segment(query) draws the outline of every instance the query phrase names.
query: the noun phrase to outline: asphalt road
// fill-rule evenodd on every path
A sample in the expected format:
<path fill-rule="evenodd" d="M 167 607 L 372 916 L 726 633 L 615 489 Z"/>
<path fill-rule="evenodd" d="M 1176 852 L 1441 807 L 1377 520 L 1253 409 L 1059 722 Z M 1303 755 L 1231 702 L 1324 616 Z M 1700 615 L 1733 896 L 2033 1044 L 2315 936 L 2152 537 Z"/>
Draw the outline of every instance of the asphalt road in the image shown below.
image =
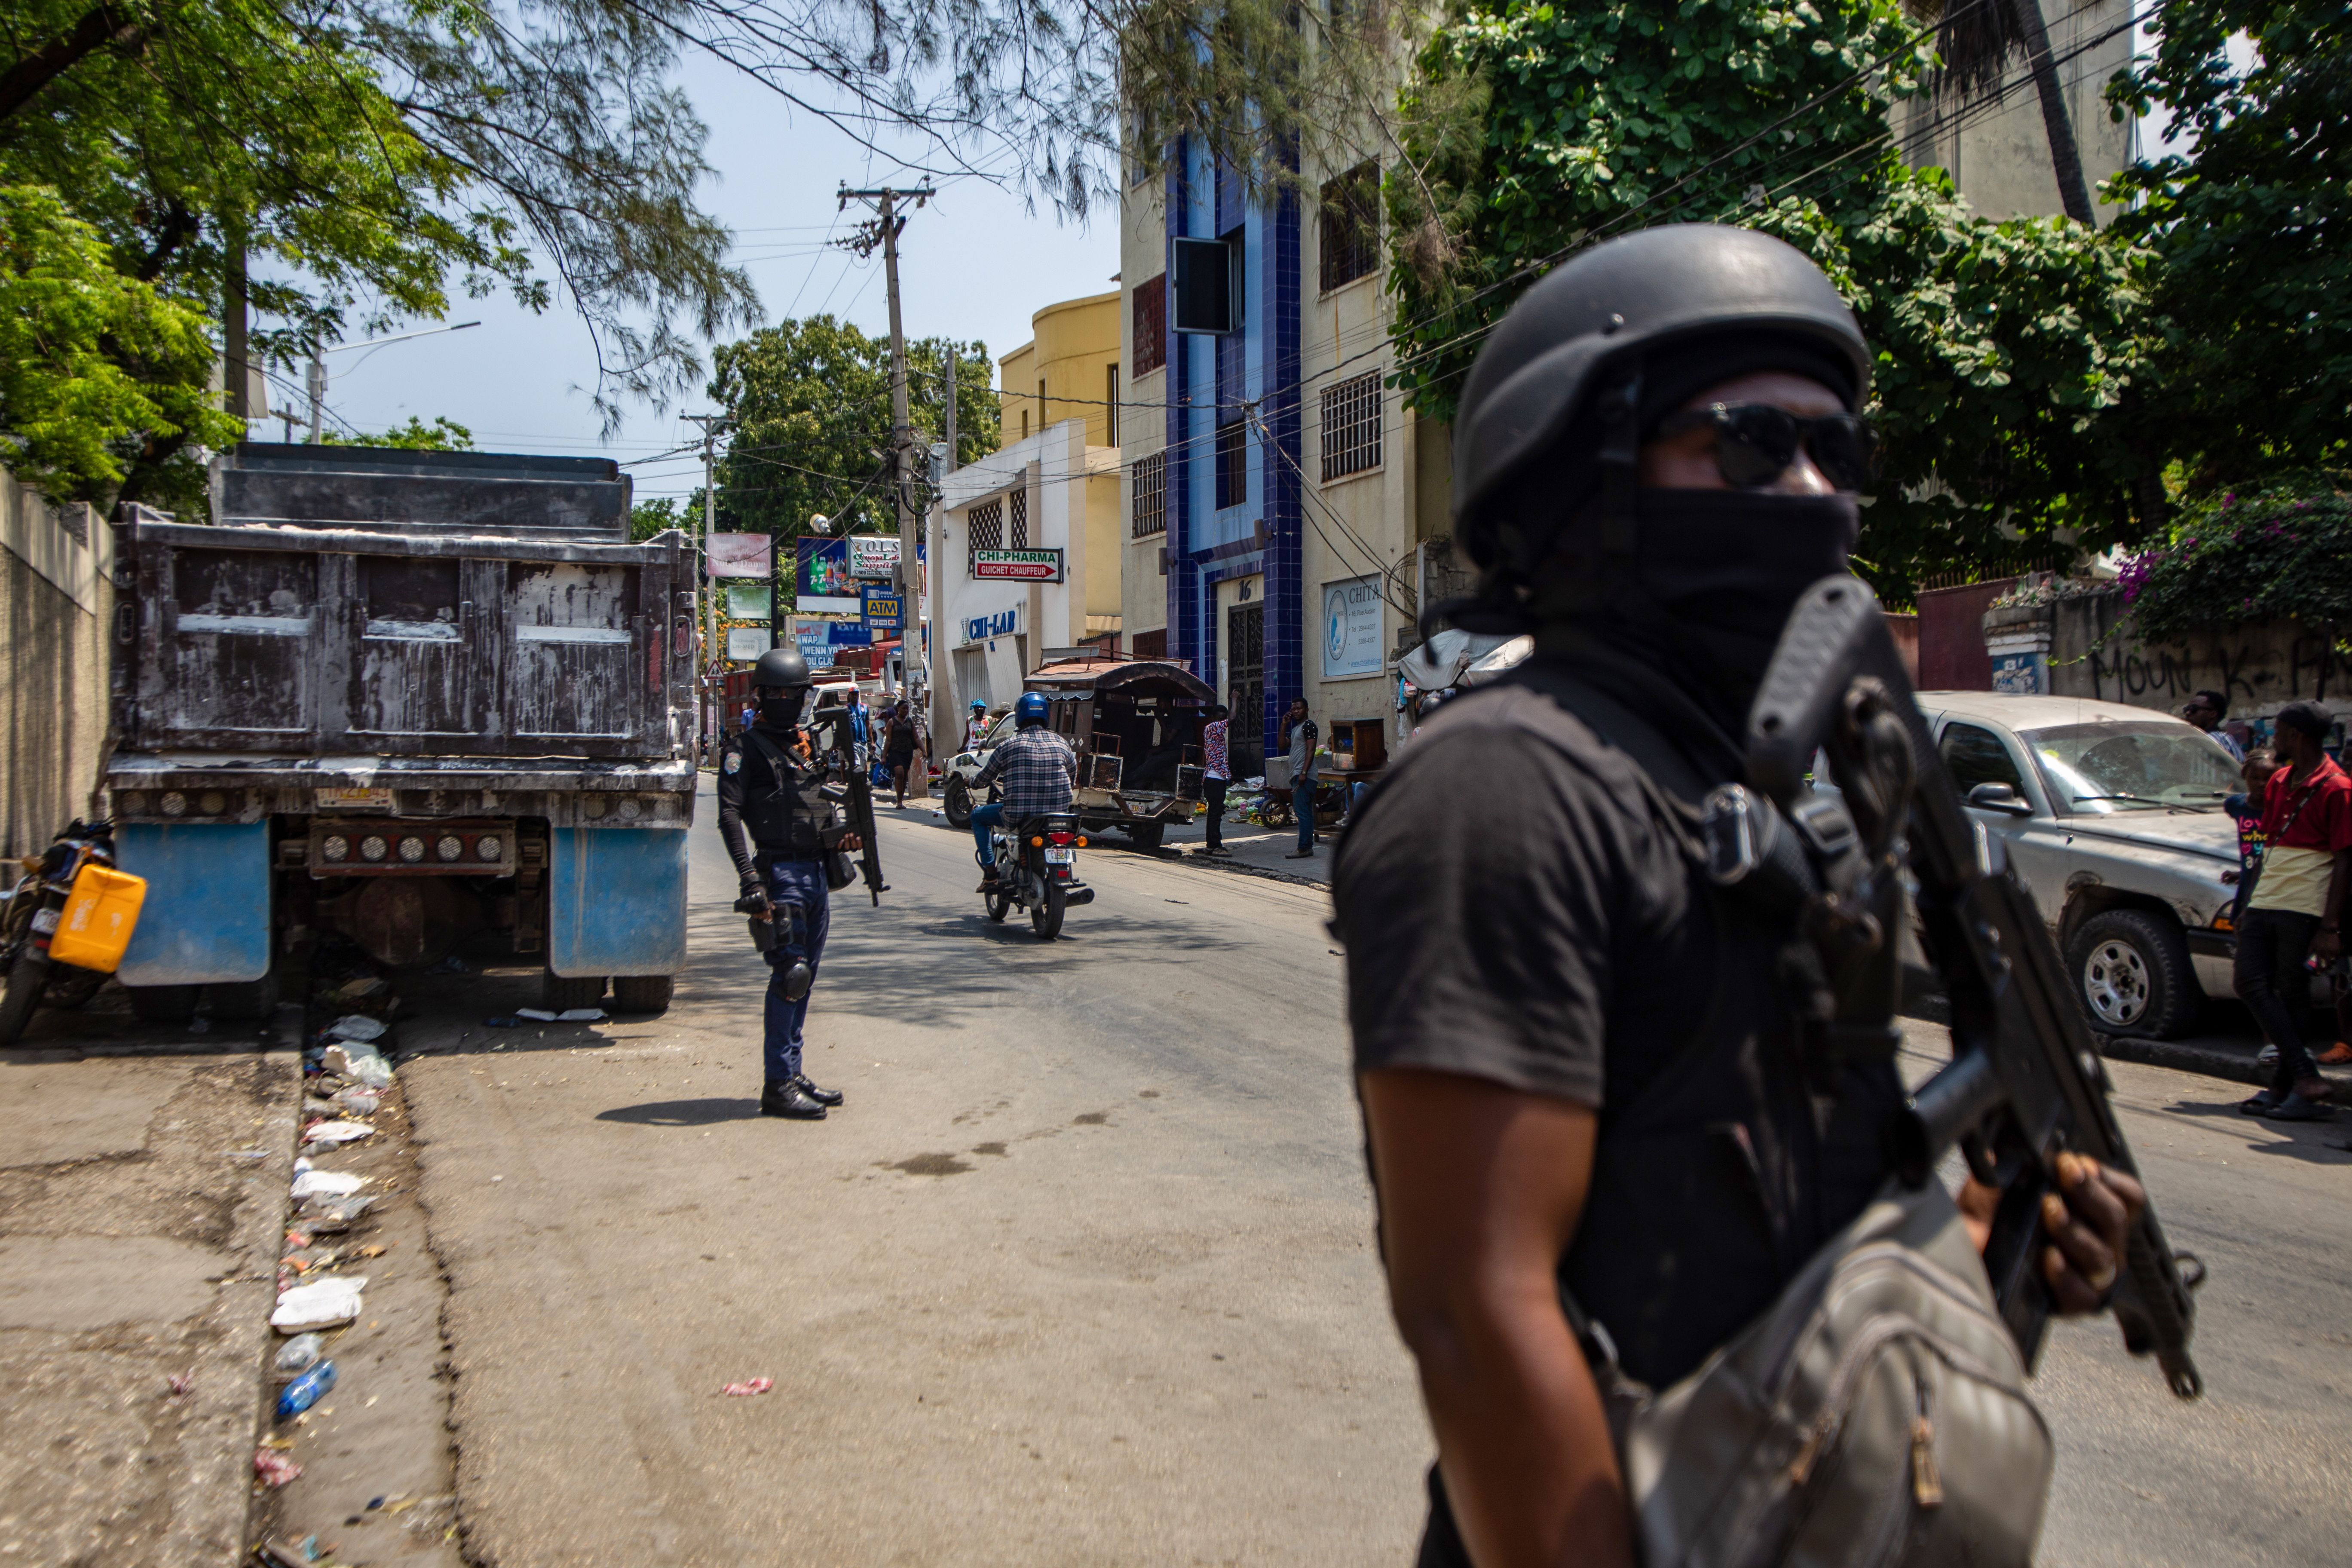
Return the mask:
<path fill-rule="evenodd" d="M 877 911 L 856 889 L 838 900 L 811 1026 L 810 1072 L 850 1099 L 822 1125 L 759 1120 L 758 1005 L 766 973 L 745 939 L 706 799 L 696 831 L 692 966 L 664 1018 L 496 1032 L 478 1020 L 531 1000 L 535 976 L 497 973 L 455 985 L 403 1035 L 433 1053 L 404 1068 L 434 1247 L 443 1266 L 460 1520 L 468 1560 L 493 1564 L 1410 1562 L 1430 1443 L 1378 1274 L 1322 890 L 1112 850 L 1082 858 L 1099 895 L 1053 944 L 982 916 L 968 837 L 912 809 L 882 828 L 892 888 Z M 2125 1117 L 2174 1237 L 2211 1265 L 2199 1342 L 2210 1395 L 2182 1406 L 2102 1321 L 2056 1331 L 2038 1385 L 2063 1451 L 2042 1557 L 2047 1564 L 2271 1564 L 2343 1562 L 2352 1228 L 2340 1127 L 2283 1130 L 2232 1115 L 2231 1086 L 2158 1068 L 2117 1066 Z M 725 1383 L 772 1377 L 772 1394 L 730 1399 Z M 1923 1066 L 1938 1030 L 1914 1026 Z"/>

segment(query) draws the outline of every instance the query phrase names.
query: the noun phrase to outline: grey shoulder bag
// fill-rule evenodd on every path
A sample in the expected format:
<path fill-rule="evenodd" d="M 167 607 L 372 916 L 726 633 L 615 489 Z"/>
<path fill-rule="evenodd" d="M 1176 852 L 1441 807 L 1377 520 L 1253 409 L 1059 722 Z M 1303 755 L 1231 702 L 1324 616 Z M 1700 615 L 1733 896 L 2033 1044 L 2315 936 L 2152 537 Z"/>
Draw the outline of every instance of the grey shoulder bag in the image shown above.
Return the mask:
<path fill-rule="evenodd" d="M 1675 1385 L 1656 1393 L 1622 1374 L 1606 1335 L 1563 1296 L 1609 1406 L 1644 1568 L 1738 1568 L 1948 1564 L 1991 1568 L 2031 1564 L 2054 1465 L 2051 1432 L 2025 1390 L 2026 1370 L 1998 1310 L 1972 1241 L 1949 1195 L 1933 1179 L 1915 1192 L 1893 1184 L 1803 1269 L 1759 1319 Z"/>

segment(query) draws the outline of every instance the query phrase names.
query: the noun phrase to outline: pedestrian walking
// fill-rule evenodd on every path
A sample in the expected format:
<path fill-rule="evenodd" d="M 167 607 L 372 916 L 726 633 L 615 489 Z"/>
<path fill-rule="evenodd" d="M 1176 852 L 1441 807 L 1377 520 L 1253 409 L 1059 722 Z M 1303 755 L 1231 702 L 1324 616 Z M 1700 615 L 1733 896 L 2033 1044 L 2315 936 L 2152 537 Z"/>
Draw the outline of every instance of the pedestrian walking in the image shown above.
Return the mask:
<path fill-rule="evenodd" d="M 857 834 L 841 832 L 841 811 L 821 793 L 826 781 L 802 731 L 814 685 L 806 660 L 796 648 L 774 648 L 762 655 L 752 674 L 757 721 L 721 750 L 718 790 L 718 828 L 739 873 L 742 900 L 754 919 L 776 922 L 776 940 L 765 955 L 772 972 L 764 1002 L 762 1116 L 820 1121 L 845 1098 L 839 1091 L 817 1088 L 803 1073 L 803 1023 L 829 930 L 828 853 L 863 847 Z"/>
<path fill-rule="evenodd" d="M 885 729 L 884 763 L 889 773 L 896 807 L 903 810 L 907 787 L 918 741 L 916 727 L 908 702 L 901 699 L 891 709 Z"/>
<path fill-rule="evenodd" d="M 1318 776 L 1318 729 L 1308 715 L 1308 706 L 1304 697 L 1295 699 L 1285 719 L 1282 736 L 1291 766 L 1293 803 L 1298 827 L 1297 847 L 1285 858 L 1312 858 L 1316 850 L 1315 792 Z"/>
<path fill-rule="evenodd" d="M 1829 1058 L 1788 983 L 1788 932 L 1732 913 L 1689 846 L 1685 818 L 1717 784 L 1743 777 L 1745 719 L 1780 630 L 1808 585 L 1846 569 L 1869 447 L 1861 420 L 1871 353 L 1836 289 L 1798 250 L 1751 230 L 1679 223 L 1593 246 L 1528 289 L 1479 350 L 1454 422 L 1455 542 L 1482 571 L 1478 625 L 1534 635 L 1537 656 L 1505 679 L 1449 701 L 1395 760 L 1334 854 L 1335 928 L 1347 951 L 1349 1013 L 1384 1269 L 1437 1442 L 1421 1565 L 1559 1563 L 1628 1568 L 1635 1513 L 1588 1351 L 1606 1330 L 1624 1373 L 1664 1394 L 1755 1319 L 1891 1181 L 1890 1135 L 1906 1092 L 1891 1053 Z M 2142 1192 L 2131 1176 L 2069 1158 L 2051 1209 L 2042 1273 L 2062 1311 L 2094 1310 L 2113 1287 Z M 2013 1499 L 2029 1554 L 2043 1493 L 2023 1466 L 1991 1482 L 1985 1450 L 1945 1447 L 1936 1497 Z M 1973 1185 L 1933 1223 L 1984 1244 L 2000 1193 Z M 1912 1563 L 1899 1531 L 1882 1545 L 1819 1538 L 1822 1550 Z M 1639 1505 L 1673 1511 L 1677 1499 L 1661 1483 Z M 1721 1412 L 1691 1409 L 1702 1435 Z M 2023 1560 L 1987 1544 L 1985 1563 Z M 1967 1418 L 1939 1407 L 1937 1431 Z"/>
<path fill-rule="evenodd" d="M 1229 746 L 1229 709 L 1223 704 L 1213 704 L 1207 711 L 1202 732 L 1203 761 L 1202 793 L 1206 807 L 1204 855 L 1230 858 L 1223 843 L 1223 827 L 1227 796 L 1232 782 Z"/>
<path fill-rule="evenodd" d="M 2284 765 L 2268 782 L 2262 828 L 2264 844 L 2257 875 L 2238 929 L 2234 969 L 2235 989 L 2278 1054 L 2271 1087 L 2241 1103 L 2244 1113 L 2291 1121 L 2324 1120 L 2335 1110 L 2325 1102 L 2332 1089 L 2303 1042 L 2300 1021 L 2308 1007 L 2311 977 L 2305 966 L 2309 956 L 2331 965 L 2342 953 L 2340 923 L 2352 866 L 2352 782 L 2323 747 L 2334 726 L 2333 714 L 2315 701 L 2289 703 L 2274 719 L 2273 746 Z"/>
<path fill-rule="evenodd" d="M 2260 746 L 2248 752 L 2240 773 L 2245 789 L 2224 798 L 2224 812 L 2235 822 L 2239 860 L 2238 884 L 2232 910 L 2231 925 L 2233 931 L 2242 921 L 2246 902 L 2256 882 L 2265 844 L 2262 825 L 2267 807 L 2267 786 L 2280 765 L 2273 749 Z"/>
<path fill-rule="evenodd" d="M 2207 734 L 2242 763 L 2246 760 L 2246 749 L 2224 725 L 2228 705 L 2226 695 L 2210 689 L 2196 692 L 2181 710 L 2181 717 Z"/>

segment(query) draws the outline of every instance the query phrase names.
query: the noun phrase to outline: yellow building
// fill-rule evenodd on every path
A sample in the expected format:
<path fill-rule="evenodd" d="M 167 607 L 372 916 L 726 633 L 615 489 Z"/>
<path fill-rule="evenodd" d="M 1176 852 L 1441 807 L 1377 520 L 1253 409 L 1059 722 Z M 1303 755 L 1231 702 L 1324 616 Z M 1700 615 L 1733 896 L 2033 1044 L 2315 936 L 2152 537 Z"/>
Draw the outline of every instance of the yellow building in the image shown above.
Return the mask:
<path fill-rule="evenodd" d="M 1002 439 L 1010 444 L 1069 417 L 1085 419 L 1087 446 L 1115 447 L 1120 444 L 1115 412 L 1120 386 L 1120 294 L 1119 290 L 1049 305 L 1033 315 L 1033 340 L 1000 358 Z"/>
<path fill-rule="evenodd" d="M 1118 405 L 1123 388 L 1120 363 L 1121 292 L 1117 290 L 1048 305 L 1033 314 L 1033 340 L 1000 358 L 1000 441 L 1007 448 L 1067 420 L 1082 421 L 1086 463 L 1085 531 L 1087 546 L 1083 601 L 1087 638 L 1117 637 L 1121 628 L 1121 544 Z"/>

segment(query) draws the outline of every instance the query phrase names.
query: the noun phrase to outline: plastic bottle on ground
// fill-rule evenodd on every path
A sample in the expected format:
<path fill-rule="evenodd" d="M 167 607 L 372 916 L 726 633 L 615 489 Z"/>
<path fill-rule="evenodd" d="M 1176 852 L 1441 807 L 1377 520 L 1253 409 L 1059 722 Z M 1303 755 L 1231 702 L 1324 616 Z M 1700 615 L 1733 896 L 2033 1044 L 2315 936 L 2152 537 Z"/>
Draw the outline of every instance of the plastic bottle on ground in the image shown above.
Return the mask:
<path fill-rule="evenodd" d="M 288 1419 L 307 1410 L 334 1387 L 336 1380 L 336 1370 L 332 1361 L 322 1361 L 302 1374 L 282 1391 L 277 1403 L 276 1411 L 278 1420 Z"/>
<path fill-rule="evenodd" d="M 280 1347 L 275 1357 L 275 1365 L 278 1371 L 292 1373 L 304 1372 L 319 1361 L 324 1347 L 323 1336 L 315 1332 L 306 1332 L 292 1338 Z"/>

